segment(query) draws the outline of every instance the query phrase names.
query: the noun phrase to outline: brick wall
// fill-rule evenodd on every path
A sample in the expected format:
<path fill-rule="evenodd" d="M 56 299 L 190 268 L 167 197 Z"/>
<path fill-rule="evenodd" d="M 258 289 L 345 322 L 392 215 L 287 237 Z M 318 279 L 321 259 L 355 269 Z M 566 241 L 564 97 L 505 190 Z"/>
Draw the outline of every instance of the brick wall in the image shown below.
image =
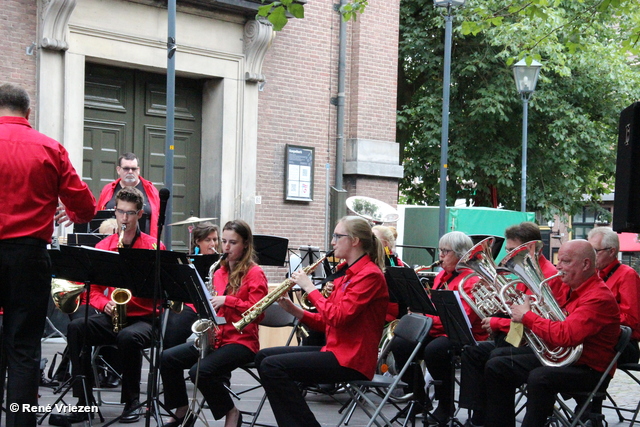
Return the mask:
<path fill-rule="evenodd" d="M 32 100 L 32 113 L 31 122 L 35 123 L 36 77 L 36 52 L 34 48 L 33 55 L 27 55 L 26 50 L 37 38 L 37 0 L 2 0 L 2 7 L 0 7 L 0 24 L 2 28 L 1 32 L 3 39 L 3 51 L 0 57 L 0 83 L 14 83 L 19 84 L 27 90 Z"/>
<path fill-rule="evenodd" d="M 339 16 L 333 9 L 334 1 L 318 0 L 305 4 L 305 19 L 291 20 L 284 30 L 278 33 L 262 67 L 268 83 L 259 97 L 258 140 L 259 176 L 256 193 L 262 197 L 262 204 L 256 206 L 255 233 L 272 234 L 289 238 L 290 247 L 296 248 L 300 245 L 313 245 L 324 249 L 324 234 L 326 215 L 326 186 L 335 184 L 336 107 L 330 104 L 330 99 L 337 95 Z M 345 129 L 345 138 L 366 138 L 395 141 L 398 21 L 398 0 L 388 2 L 372 2 L 357 20 L 348 23 Z M 285 157 L 285 143 L 315 147 L 314 199 L 311 203 L 284 201 Z M 345 177 L 344 184 L 350 195 L 357 194 L 376 198 L 393 205 L 397 203 L 397 180 L 358 177 Z M 330 171 L 325 170 L 325 163 L 330 163 Z"/>

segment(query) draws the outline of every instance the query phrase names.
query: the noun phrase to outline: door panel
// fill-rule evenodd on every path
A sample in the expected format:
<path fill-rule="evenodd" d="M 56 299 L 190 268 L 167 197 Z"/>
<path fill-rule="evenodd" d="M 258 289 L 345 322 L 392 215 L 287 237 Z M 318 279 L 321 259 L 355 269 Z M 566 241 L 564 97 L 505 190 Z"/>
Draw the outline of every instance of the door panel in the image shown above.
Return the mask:
<path fill-rule="evenodd" d="M 103 186 L 117 178 L 115 168 L 118 156 L 127 151 L 136 153 L 140 160 L 141 175 L 152 182 L 159 189 L 165 186 L 166 76 L 159 74 L 86 63 L 85 100 L 85 118 L 83 176 L 97 198 Z M 167 218 L 166 223 L 183 220 L 192 215 L 199 216 L 200 192 L 202 82 L 183 78 L 176 78 L 174 165 L 172 200 L 173 217 Z M 188 245 L 187 226 L 172 231 L 172 247 L 177 250 L 186 249 Z"/>

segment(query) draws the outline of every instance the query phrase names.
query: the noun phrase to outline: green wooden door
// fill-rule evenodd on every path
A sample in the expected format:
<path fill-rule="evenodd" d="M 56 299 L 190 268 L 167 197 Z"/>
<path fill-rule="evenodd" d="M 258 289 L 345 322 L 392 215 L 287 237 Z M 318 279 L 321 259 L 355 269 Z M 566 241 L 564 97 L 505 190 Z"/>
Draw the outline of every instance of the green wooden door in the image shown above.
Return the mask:
<path fill-rule="evenodd" d="M 160 74 L 87 63 L 85 78 L 85 115 L 84 132 L 83 177 L 97 198 L 103 186 L 117 178 L 115 168 L 119 155 L 125 152 L 134 152 L 140 160 L 142 176 L 153 182 L 158 189 L 164 187 L 166 107 L 166 77 Z M 172 192 L 173 218 L 167 218 L 166 224 L 199 214 L 200 192 L 202 82 L 195 80 L 177 78 L 175 107 L 174 182 Z M 172 245 L 175 250 L 186 249 L 188 234 L 180 229 L 172 231 Z"/>

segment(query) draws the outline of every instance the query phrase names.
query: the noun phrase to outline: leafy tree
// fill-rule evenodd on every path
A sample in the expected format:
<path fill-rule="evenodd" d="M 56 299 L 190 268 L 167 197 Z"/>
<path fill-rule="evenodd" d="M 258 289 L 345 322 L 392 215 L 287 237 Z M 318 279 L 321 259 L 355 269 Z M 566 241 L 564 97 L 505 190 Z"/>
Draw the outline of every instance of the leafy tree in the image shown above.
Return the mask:
<path fill-rule="evenodd" d="M 595 6 L 586 1 L 557 1 L 545 8 L 546 0 L 533 0 L 521 5 L 499 0 L 469 1 L 470 5 L 455 11 L 452 59 L 447 203 L 451 206 L 455 199 L 464 198 L 482 206 L 502 205 L 519 211 L 522 131 L 522 103 L 516 91 L 510 66 L 514 60 L 524 56 L 538 59 L 543 65 L 537 89 L 529 104 L 527 210 L 541 211 L 546 219 L 557 213 L 574 213 L 584 204 L 583 195 L 595 202 L 613 189 L 619 112 L 640 96 L 640 73 L 631 64 L 633 58 L 621 47 L 640 15 L 634 10 L 628 13 L 629 23 L 621 32 L 620 18 L 597 12 L 589 15 L 588 24 L 578 25 Z M 400 187 L 408 203 L 438 204 L 440 156 L 444 22 L 440 10 L 434 9 L 432 0 L 403 0 L 401 4 L 398 121 L 398 139 L 403 146 L 405 175 Z"/>

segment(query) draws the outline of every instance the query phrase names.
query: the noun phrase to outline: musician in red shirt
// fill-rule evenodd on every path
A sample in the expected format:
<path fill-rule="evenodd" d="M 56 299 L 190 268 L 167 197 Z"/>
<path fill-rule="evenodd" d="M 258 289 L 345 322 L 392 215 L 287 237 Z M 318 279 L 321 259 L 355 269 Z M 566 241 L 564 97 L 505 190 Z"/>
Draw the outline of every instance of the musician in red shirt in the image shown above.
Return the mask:
<path fill-rule="evenodd" d="M 525 297 L 525 304 L 513 305 L 511 319 L 522 324 L 551 346 L 572 347 L 582 344 L 583 348 L 580 358 L 569 366 L 543 366 L 536 355 L 531 353 L 494 357 L 487 362 L 485 369 L 485 379 L 487 387 L 487 411 L 485 427 L 504 427 L 515 426 L 515 412 L 514 403 L 516 388 L 527 382 L 527 409 L 522 426 L 527 427 L 542 427 L 552 413 L 556 394 L 590 391 L 595 387 L 614 355 L 614 349 L 620 334 L 620 316 L 617 302 L 595 270 L 595 252 L 587 240 L 575 240 L 564 243 L 559 250 L 557 268 L 563 274 L 562 281 L 570 290 L 558 302 L 567 317 L 562 321 L 552 321 L 539 316 L 530 310 L 529 297 Z"/>
<path fill-rule="evenodd" d="M 439 402 L 435 411 L 427 416 L 426 420 L 431 424 L 444 424 L 451 416 L 451 392 L 453 385 L 451 378 L 452 369 L 454 369 L 451 353 L 452 345 L 451 341 L 447 336 L 440 316 L 426 315 L 434 319 L 423 351 L 422 357 L 431 376 L 438 382 L 435 388 L 436 398 Z M 458 291 L 461 281 L 474 272 L 469 269 L 456 270 L 459 261 L 473 246 L 472 240 L 464 233 L 457 231 L 453 231 L 442 236 L 439 241 L 439 259 L 441 263 L 442 271 L 436 276 L 432 290 L 447 290 Z M 431 407 L 431 403 L 423 392 L 424 388 L 424 380 L 421 375 L 414 379 L 412 370 L 407 370 L 407 375 L 403 378 L 409 385 L 409 391 L 420 393 L 415 398 L 424 402 L 424 410 L 428 411 Z M 462 300 L 462 305 L 472 325 L 472 333 L 477 341 L 481 341 L 487 339 L 487 333 L 482 327 L 479 317 L 473 311 L 466 301 Z M 398 339 L 394 343 L 391 348 L 395 358 L 398 369 L 405 365 L 413 347 Z M 467 279 L 464 285 L 465 291 L 468 295 L 478 280 L 478 276 Z"/>
<path fill-rule="evenodd" d="M 370 224 L 361 217 L 349 216 L 341 219 L 335 227 L 332 242 L 335 257 L 346 260 L 337 269 L 345 274 L 335 279 L 333 291 L 327 299 L 317 290 L 309 277 L 301 271 L 294 272 L 291 277 L 309 296 L 310 301 L 317 308 L 317 314 L 306 311 L 295 305 L 286 297 L 280 299 L 280 305 L 314 330 L 324 330 L 326 337 L 326 346 L 275 347 L 261 350 L 256 357 L 256 363 L 261 377 L 261 381 L 271 405 L 278 425 L 290 427 L 311 427 L 320 425 L 309 408 L 298 387 L 297 382 L 308 384 L 335 383 L 351 380 L 372 379 L 376 369 L 378 346 L 382 333 L 389 296 L 382 270 L 384 263 L 384 252 L 381 244 L 372 232 Z"/>
<path fill-rule="evenodd" d="M 253 243 L 253 237 L 250 226 L 242 220 L 234 220 L 224 225 L 222 235 L 222 249 L 227 258 L 221 262 L 221 266 L 214 274 L 213 280 L 214 294 L 211 301 L 217 315 L 225 318 L 226 323 L 220 326 L 215 336 L 215 342 L 209 343 L 211 349 L 205 357 L 198 362 L 200 351 L 193 343 L 185 343 L 164 351 L 160 371 L 163 381 L 166 408 L 176 408 L 173 417 L 162 425 L 166 427 L 192 426 L 196 418 L 185 419 L 188 409 L 188 398 L 183 373 L 183 369 L 189 369 L 189 377 L 193 383 L 198 379 L 197 386 L 208 404 L 215 420 L 225 417 L 225 427 L 241 426 L 242 418 L 225 385 L 234 369 L 252 362 L 259 349 L 258 320 L 247 325 L 240 333 L 232 324 L 242 319 L 242 314 L 265 296 L 268 290 L 267 279 L 262 269 L 257 264 Z M 207 340 L 207 332 L 201 339 Z"/>
<path fill-rule="evenodd" d="M 87 222 L 95 215 L 96 202 L 88 187 L 76 172 L 65 149 L 60 143 L 31 128 L 28 120 L 31 112 L 29 94 L 22 88 L 13 84 L 1 84 L 0 89 L 0 144 L 2 148 L 0 159 L 0 179 L 2 183 L 0 194 L 0 304 L 4 309 L 3 349 L 8 360 L 7 407 L 28 405 L 34 407 L 37 403 L 40 375 L 41 339 L 43 335 L 51 287 L 51 262 L 47 249 L 53 234 L 54 215 L 62 204 L 67 206 L 68 214 L 74 221 Z M 7 411 L 6 420 L 9 426 L 36 426 L 36 414 L 30 411 Z"/>
<path fill-rule="evenodd" d="M 620 307 L 620 320 L 622 325 L 629 326 L 632 330 L 631 340 L 619 358 L 618 363 L 638 363 L 640 356 L 638 341 L 640 337 L 640 278 L 638 274 L 632 267 L 623 264 L 618 260 L 619 240 L 617 233 L 608 227 L 597 227 L 590 231 L 587 238 L 596 252 L 596 266 L 599 275 L 613 294 Z"/>
<path fill-rule="evenodd" d="M 139 401 L 142 358 L 141 350 L 151 345 L 152 331 L 153 301 L 146 298 L 132 297 L 127 304 L 127 324 L 122 330 L 115 332 L 112 318 L 116 304 L 111 298 L 114 289 L 92 284 L 91 288 L 90 303 L 100 313 L 90 315 L 86 324 L 84 318 L 75 319 L 68 326 L 67 340 L 72 367 L 72 376 L 85 375 L 88 386 L 93 385 L 89 350 L 83 353 L 86 357 L 80 358 L 83 342 L 87 345 L 117 344 L 118 354 L 122 362 L 122 381 L 121 402 L 125 404 L 120 422 L 131 423 L 140 419 L 140 406 Z M 117 252 L 120 243 L 126 248 L 145 249 L 156 250 L 157 239 L 139 231 L 137 224 L 142 215 L 143 197 L 140 191 L 132 187 L 125 187 L 116 194 L 115 212 L 118 228 L 126 227 L 124 233 L 111 234 L 97 244 L 95 248 Z M 92 403 L 85 400 L 81 382 L 75 381 L 72 395 L 78 398 L 78 406 L 84 406 Z M 77 411 L 66 417 L 72 423 L 86 420 L 87 413 Z"/>
<path fill-rule="evenodd" d="M 484 379 L 484 367 L 489 358 L 500 354 L 504 351 L 512 352 L 531 352 L 530 348 L 523 346 L 516 349 L 504 340 L 510 328 L 511 322 L 509 318 L 493 316 L 482 318 L 482 325 L 492 338 L 477 345 L 465 347 L 461 355 L 460 392 L 460 407 L 469 409 L 473 411 L 468 423 L 469 427 L 480 426 L 484 425 L 486 398 L 486 393 Z M 532 222 L 523 222 L 509 227 L 505 230 L 506 250 L 510 253 L 528 242 L 536 242 L 542 239 L 539 226 Z M 555 266 L 540 253 L 537 257 L 538 263 L 543 276 L 548 278 L 558 274 Z M 548 282 L 554 295 L 561 296 L 567 289 L 558 277 Z M 530 293 L 529 289 L 521 283 L 517 288 L 526 293 Z"/>

